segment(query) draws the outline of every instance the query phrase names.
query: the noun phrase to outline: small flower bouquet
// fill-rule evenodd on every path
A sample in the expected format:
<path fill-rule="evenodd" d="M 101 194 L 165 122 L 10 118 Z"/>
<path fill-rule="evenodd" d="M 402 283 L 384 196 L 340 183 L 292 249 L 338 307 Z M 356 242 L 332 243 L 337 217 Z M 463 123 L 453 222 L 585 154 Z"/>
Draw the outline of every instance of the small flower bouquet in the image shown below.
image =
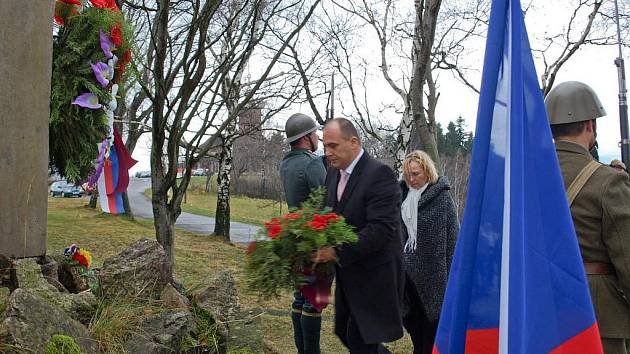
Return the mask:
<path fill-rule="evenodd" d="M 66 261 L 72 265 L 77 266 L 82 266 L 86 272 L 88 271 L 92 262 L 92 257 L 90 252 L 84 249 L 77 247 L 74 243 L 72 245 L 64 249 L 64 256 L 66 257 Z"/>
<path fill-rule="evenodd" d="M 90 290 L 96 295 L 100 295 L 100 285 L 94 269 L 91 268 L 92 262 L 92 256 L 90 252 L 83 248 L 80 248 L 74 244 L 64 249 L 64 256 L 66 265 L 68 266 L 59 268 L 60 276 L 60 280 L 65 287 L 72 292 L 80 292 Z M 61 277 L 62 273 L 67 275 Z"/>
<path fill-rule="evenodd" d="M 299 288 L 307 299 L 312 296 L 311 303 L 316 303 L 318 298 L 322 308 L 327 304 L 334 271 L 334 262 L 313 264 L 311 260 L 312 254 L 321 247 L 330 246 L 340 246 L 346 243 L 356 242 L 358 238 L 351 226 L 346 223 L 343 217 L 321 208 L 325 189 L 321 188 L 312 193 L 308 200 L 303 204 L 303 208 L 273 219 L 266 223 L 260 233 L 257 241 L 251 243 L 248 248 L 248 259 L 246 270 L 249 288 L 260 293 L 263 297 L 271 297 L 276 296 L 283 290 L 292 290 Z"/>

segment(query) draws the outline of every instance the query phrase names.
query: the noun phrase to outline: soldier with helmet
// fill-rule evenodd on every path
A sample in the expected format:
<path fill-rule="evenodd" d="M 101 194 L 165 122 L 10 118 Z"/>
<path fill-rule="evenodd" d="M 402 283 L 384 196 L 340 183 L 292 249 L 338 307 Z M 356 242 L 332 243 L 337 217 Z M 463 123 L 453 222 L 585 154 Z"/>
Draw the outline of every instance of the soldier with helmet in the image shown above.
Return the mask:
<path fill-rule="evenodd" d="M 317 126 L 314 119 L 304 114 L 296 113 L 289 117 L 285 126 L 287 141 L 292 149 L 284 156 L 280 168 L 280 172 L 287 203 L 290 209 L 298 209 L 308 197 L 312 190 L 324 185 L 326 174 L 326 170 L 322 159 L 314 154 L 318 146 Z M 308 302 L 300 291 L 296 290 L 294 294 L 294 300 L 292 306 L 292 318 L 295 343 L 299 354 L 320 354 L 320 347 L 321 311 Z"/>
<path fill-rule="evenodd" d="M 630 309 L 628 301 L 630 294 L 630 182 L 624 173 L 594 160 L 588 151 L 593 147 L 597 133 L 596 126 L 596 119 L 607 115 L 596 94 L 588 85 L 580 82 L 570 81 L 558 85 L 551 90 L 545 99 L 545 103 L 574 224 L 589 284 L 590 292 L 605 353 L 626 353 L 626 343 L 630 337 Z"/>

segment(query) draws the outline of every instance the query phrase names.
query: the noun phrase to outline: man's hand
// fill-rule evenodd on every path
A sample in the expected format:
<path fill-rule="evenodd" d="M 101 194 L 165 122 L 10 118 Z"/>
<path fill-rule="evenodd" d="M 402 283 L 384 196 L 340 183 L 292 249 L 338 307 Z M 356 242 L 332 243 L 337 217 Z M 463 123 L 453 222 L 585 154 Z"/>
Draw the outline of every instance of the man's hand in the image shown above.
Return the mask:
<path fill-rule="evenodd" d="M 323 247 L 314 252 L 311 256 L 311 260 L 315 263 L 325 263 L 330 261 L 337 260 L 336 251 L 335 247 L 328 246 L 327 247 Z"/>

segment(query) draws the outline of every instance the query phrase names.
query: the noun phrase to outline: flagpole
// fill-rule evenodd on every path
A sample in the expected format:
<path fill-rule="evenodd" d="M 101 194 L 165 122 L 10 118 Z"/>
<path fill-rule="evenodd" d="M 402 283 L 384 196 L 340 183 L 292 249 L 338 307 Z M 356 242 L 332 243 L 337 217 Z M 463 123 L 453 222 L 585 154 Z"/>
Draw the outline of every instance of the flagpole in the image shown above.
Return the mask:
<path fill-rule="evenodd" d="M 619 100 L 619 112 L 620 126 L 621 140 L 620 144 L 622 161 L 628 166 L 630 162 L 630 145 L 628 119 L 628 110 L 626 93 L 625 68 L 622 51 L 618 4 L 618 0 L 615 0 L 615 16 L 617 28 L 618 48 L 619 53 L 614 62 L 617 68 L 618 76 L 619 92 L 618 96 Z"/>

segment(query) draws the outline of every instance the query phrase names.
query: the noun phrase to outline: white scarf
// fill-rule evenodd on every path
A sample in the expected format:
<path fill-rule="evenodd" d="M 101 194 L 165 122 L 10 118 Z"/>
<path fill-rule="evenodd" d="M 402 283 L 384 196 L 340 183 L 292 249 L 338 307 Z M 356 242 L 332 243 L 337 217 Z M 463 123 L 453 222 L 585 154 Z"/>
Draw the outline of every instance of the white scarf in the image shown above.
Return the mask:
<path fill-rule="evenodd" d="M 417 242 L 417 232 L 418 210 L 418 204 L 422 194 L 426 189 L 429 183 L 427 183 L 419 189 L 415 189 L 410 187 L 407 196 L 401 206 L 401 213 L 402 219 L 406 227 L 408 236 L 404 249 L 404 252 L 411 253 L 415 251 Z"/>

